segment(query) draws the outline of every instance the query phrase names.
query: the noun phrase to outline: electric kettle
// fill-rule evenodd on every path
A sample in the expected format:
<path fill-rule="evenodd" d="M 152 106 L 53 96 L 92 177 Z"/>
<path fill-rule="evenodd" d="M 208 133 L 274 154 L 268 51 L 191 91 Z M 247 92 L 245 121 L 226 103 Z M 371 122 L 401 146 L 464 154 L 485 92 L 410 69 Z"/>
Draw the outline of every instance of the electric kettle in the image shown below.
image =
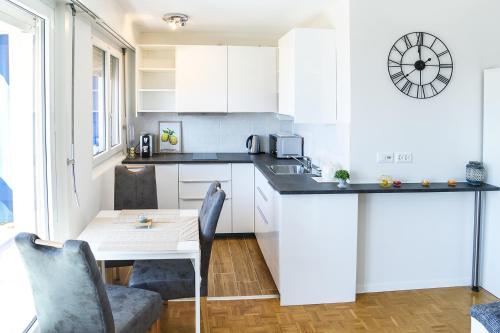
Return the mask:
<path fill-rule="evenodd" d="M 252 135 L 248 137 L 246 141 L 246 148 L 248 149 L 248 153 L 251 154 L 258 154 L 260 153 L 260 149 L 259 136 L 257 135 Z"/>

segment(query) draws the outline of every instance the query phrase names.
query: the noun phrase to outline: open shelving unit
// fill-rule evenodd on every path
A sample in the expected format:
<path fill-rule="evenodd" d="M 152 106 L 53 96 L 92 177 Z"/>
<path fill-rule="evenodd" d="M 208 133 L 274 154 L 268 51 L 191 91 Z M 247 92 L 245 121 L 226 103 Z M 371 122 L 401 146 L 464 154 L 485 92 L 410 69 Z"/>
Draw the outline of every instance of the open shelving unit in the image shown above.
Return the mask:
<path fill-rule="evenodd" d="M 171 45 L 138 45 L 138 52 L 137 87 L 137 113 L 148 112 L 176 112 L 175 91 L 175 75 L 176 71 L 175 64 L 175 46 Z"/>

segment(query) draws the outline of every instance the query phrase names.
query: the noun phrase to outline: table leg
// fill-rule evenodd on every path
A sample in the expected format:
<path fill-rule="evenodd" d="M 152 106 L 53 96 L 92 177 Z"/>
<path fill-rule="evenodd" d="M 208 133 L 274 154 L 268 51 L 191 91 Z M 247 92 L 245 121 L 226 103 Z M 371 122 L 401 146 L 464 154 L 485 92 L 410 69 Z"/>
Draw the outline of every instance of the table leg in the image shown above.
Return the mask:
<path fill-rule="evenodd" d="M 482 195 L 482 191 L 475 191 L 474 223 L 473 255 L 472 276 L 472 284 L 471 289 L 476 292 L 480 291 L 479 290 L 479 273 L 480 249 L 481 231 Z"/>
<path fill-rule="evenodd" d="M 201 331 L 201 300 L 200 296 L 201 280 L 201 269 L 200 256 L 196 256 L 194 265 L 195 273 L 195 317 L 196 333 L 200 333 Z"/>

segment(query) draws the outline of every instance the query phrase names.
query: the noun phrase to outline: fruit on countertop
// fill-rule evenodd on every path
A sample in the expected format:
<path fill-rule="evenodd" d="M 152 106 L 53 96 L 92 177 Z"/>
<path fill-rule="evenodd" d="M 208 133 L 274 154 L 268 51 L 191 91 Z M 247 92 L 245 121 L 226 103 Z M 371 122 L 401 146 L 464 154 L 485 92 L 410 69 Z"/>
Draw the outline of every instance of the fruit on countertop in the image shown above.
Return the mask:
<path fill-rule="evenodd" d="M 457 185 L 457 181 L 454 179 L 449 179 L 448 182 L 448 186 L 455 186 Z"/>
<path fill-rule="evenodd" d="M 392 186 L 393 182 L 393 180 L 391 176 L 385 175 L 383 175 L 379 177 L 379 185 L 384 188 L 388 188 Z"/>
<path fill-rule="evenodd" d="M 430 186 L 430 180 L 426 179 L 425 178 L 422 182 L 422 186 L 426 187 Z"/>
<path fill-rule="evenodd" d="M 395 187 L 399 187 L 397 188 L 401 187 L 402 182 L 400 180 L 396 180 L 393 182 L 393 186 Z"/>

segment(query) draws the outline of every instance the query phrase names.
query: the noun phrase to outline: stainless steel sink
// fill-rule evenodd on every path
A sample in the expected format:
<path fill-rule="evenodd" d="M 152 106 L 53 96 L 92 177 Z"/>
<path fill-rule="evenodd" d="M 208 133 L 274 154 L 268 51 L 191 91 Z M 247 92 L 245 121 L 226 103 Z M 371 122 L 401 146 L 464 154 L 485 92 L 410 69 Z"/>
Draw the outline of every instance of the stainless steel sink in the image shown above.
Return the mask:
<path fill-rule="evenodd" d="M 308 174 L 308 173 L 302 165 L 269 165 L 268 167 L 274 174 L 283 175 L 291 175 Z"/>

